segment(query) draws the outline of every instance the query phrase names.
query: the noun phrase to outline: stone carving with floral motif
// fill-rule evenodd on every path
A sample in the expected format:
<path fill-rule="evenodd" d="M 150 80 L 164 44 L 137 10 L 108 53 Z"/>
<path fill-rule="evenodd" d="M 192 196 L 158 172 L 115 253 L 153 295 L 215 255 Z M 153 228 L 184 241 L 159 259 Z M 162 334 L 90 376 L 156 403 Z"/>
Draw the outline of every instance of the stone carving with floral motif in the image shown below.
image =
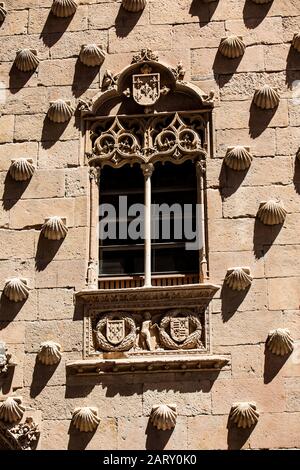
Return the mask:
<path fill-rule="evenodd" d="M 136 339 L 136 332 L 137 328 L 134 320 L 125 314 L 119 313 L 109 313 L 104 315 L 98 322 L 94 332 L 96 341 L 98 348 L 104 351 L 127 351 L 134 346 Z"/>
<path fill-rule="evenodd" d="M 192 349 L 196 348 L 203 349 L 203 344 L 201 340 L 202 332 L 202 326 L 198 317 L 192 312 L 179 309 L 175 309 L 168 312 L 162 319 L 159 326 L 159 336 L 161 344 L 164 348 L 176 350 L 183 349 Z"/>

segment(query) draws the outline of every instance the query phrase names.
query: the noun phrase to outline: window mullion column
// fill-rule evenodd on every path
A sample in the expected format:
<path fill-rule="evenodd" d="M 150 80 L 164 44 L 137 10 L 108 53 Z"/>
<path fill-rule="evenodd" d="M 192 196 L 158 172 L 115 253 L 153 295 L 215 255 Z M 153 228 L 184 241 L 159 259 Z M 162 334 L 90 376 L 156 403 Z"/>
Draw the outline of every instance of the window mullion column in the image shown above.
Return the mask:
<path fill-rule="evenodd" d="M 141 165 L 144 177 L 145 184 L 144 199 L 145 212 L 144 216 L 145 220 L 144 228 L 145 226 L 144 239 L 144 274 L 145 278 L 144 283 L 144 287 L 151 287 L 152 283 L 151 282 L 151 177 L 155 166 L 151 163 L 147 163 Z"/>

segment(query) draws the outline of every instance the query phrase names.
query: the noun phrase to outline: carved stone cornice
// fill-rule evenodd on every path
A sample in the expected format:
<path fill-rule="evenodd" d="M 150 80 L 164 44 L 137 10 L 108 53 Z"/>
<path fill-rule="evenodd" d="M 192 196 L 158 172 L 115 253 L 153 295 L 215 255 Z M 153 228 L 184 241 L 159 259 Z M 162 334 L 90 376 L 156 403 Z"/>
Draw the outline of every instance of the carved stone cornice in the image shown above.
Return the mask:
<path fill-rule="evenodd" d="M 171 372 L 187 372 L 205 370 L 219 370 L 227 366 L 227 369 L 230 365 L 230 355 L 211 355 L 193 354 L 188 352 L 180 355 L 157 355 L 150 357 L 144 357 L 112 359 L 98 359 L 74 361 L 67 363 L 66 367 L 70 374 L 80 376 L 111 374 L 144 373 Z"/>

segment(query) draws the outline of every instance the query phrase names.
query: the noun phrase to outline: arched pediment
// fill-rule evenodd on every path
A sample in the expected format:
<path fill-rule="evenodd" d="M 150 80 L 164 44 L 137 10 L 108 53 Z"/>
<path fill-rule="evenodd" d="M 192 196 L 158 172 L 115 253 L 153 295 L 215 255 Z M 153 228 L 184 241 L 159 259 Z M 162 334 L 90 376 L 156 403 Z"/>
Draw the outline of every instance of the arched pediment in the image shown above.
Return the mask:
<path fill-rule="evenodd" d="M 212 92 L 208 95 L 198 87 L 191 83 L 184 81 L 185 71 L 180 63 L 176 68 L 172 68 L 158 60 L 158 56 L 148 49 L 143 49 L 140 53 L 134 56 L 131 64 L 116 75 L 109 71 L 105 73 L 103 79 L 102 90 L 96 94 L 89 104 L 84 103 L 81 109 L 84 115 L 97 116 L 124 115 L 134 115 L 165 112 L 206 109 L 210 110 L 213 106 L 214 93 Z"/>

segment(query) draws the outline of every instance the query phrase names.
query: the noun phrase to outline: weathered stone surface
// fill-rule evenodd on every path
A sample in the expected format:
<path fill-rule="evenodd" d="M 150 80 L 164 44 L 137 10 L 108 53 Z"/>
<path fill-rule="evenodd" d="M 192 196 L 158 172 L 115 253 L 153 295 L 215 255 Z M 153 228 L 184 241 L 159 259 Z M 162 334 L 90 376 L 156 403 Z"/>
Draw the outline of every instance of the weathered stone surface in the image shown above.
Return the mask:
<path fill-rule="evenodd" d="M 39 168 L 44 169 L 50 169 L 68 167 L 77 166 L 79 162 L 79 158 L 78 153 L 79 149 L 78 142 L 70 140 L 70 141 L 57 142 L 52 145 L 45 143 L 46 149 L 40 144 L 38 155 Z"/>
<path fill-rule="evenodd" d="M 225 30 L 223 22 L 214 22 L 204 25 L 195 24 L 181 25 L 175 25 L 173 29 L 174 35 L 174 44 L 179 44 L 186 47 L 191 48 L 203 47 L 204 42 L 207 48 L 218 47 L 220 42 L 220 38 L 225 36 Z"/>
<path fill-rule="evenodd" d="M 42 320 L 52 320 L 69 319 L 73 318 L 74 310 L 74 291 L 71 289 L 38 289 L 38 298 L 39 318 Z M 49 297 L 51 296 L 52 300 L 53 301 L 49 302 Z"/>
<path fill-rule="evenodd" d="M 264 278 L 264 259 L 256 259 L 253 252 L 243 251 L 238 252 L 214 252 L 210 254 L 210 267 L 211 277 L 216 284 L 218 284 L 222 282 L 226 274 L 226 272 L 229 267 L 240 266 L 249 266 L 251 271 L 251 276 L 254 278 Z"/>
<path fill-rule="evenodd" d="M 11 142 L 12 142 L 13 138 L 14 128 L 15 117 L 12 115 L 3 115 L 1 116 L 0 117 L 0 143 Z"/>
<path fill-rule="evenodd" d="M 275 412 L 273 413 L 262 413 L 258 423 L 253 433 L 250 438 L 251 442 L 251 448 L 256 449 L 262 448 L 267 449 L 294 448 L 298 448 L 300 444 L 299 435 L 299 421 L 300 413 L 282 413 Z"/>
<path fill-rule="evenodd" d="M 36 273 L 36 288 L 74 288 L 77 290 L 81 290 L 85 288 L 85 281 L 87 270 L 87 263 L 85 259 L 73 260 L 54 260 L 51 262 L 42 259 L 38 264 L 40 269 Z"/>
<path fill-rule="evenodd" d="M 0 171 L 2 170 L 7 171 L 11 164 L 11 159 L 22 158 L 32 158 L 35 165 L 37 160 L 38 144 L 35 142 L 26 142 L 22 143 L 11 143 L 0 145 Z"/>
<path fill-rule="evenodd" d="M 300 250 L 300 245 L 292 245 L 288 246 L 285 246 L 283 251 L 282 246 L 275 246 L 270 250 L 268 252 L 265 257 L 266 276 L 269 278 L 279 277 L 300 276 L 300 269 L 299 265 L 294 261 L 299 258 Z"/>
<path fill-rule="evenodd" d="M 299 308 L 300 298 L 299 286 L 300 286 L 300 277 L 290 277 L 288 278 L 280 278 L 268 279 L 268 306 L 270 310 L 276 310 L 281 309 L 286 310 L 290 309 L 293 310 Z"/>
<path fill-rule="evenodd" d="M 246 25 L 244 21 L 240 19 L 232 20 L 226 20 L 225 23 L 227 31 L 231 34 L 242 36 L 244 41 L 247 46 L 251 44 L 259 43 L 268 44 L 277 44 L 283 41 L 285 18 L 281 18 L 280 16 L 266 17 L 263 22 L 258 24 L 257 18 L 254 15 L 253 18 L 249 18 Z"/>
<path fill-rule="evenodd" d="M 48 340 L 59 341 L 62 348 L 62 352 L 67 351 L 79 351 L 82 346 L 82 332 L 80 322 L 74 322 L 71 320 L 62 320 L 59 322 L 54 321 L 32 322 L 26 322 L 26 352 L 37 352 L 41 343 Z"/>
<path fill-rule="evenodd" d="M 23 11 L 8 11 L 6 19 L 1 26 L 0 31 L 0 36 L 6 36 L 13 35 L 26 34 L 27 30 L 28 13 L 27 9 Z"/>
<path fill-rule="evenodd" d="M 239 145 L 249 146 L 254 156 L 275 156 L 275 129 L 268 129 L 263 132 L 263 134 L 257 137 L 253 138 L 249 135 L 249 129 L 241 129 L 233 130 L 216 130 L 216 156 L 221 158 L 223 158 L 226 152 L 228 146 Z M 280 155 L 284 155 L 286 153 L 277 153 Z M 278 129 L 279 132 L 282 129 Z"/>
<path fill-rule="evenodd" d="M 195 450 L 210 450 L 213 448 L 217 450 L 224 450 L 228 448 L 227 441 L 227 424 L 228 416 L 197 416 L 193 417 L 189 417 L 187 422 L 188 430 L 188 449 Z"/>
<path fill-rule="evenodd" d="M 109 31 L 109 53 L 137 51 L 144 47 L 147 47 L 153 50 L 160 49 L 168 50 L 172 48 L 172 30 L 170 26 L 160 25 L 155 26 L 137 26 L 126 35 L 124 31 L 128 32 L 126 28 L 119 28 L 118 33 L 113 27 Z"/>
<path fill-rule="evenodd" d="M 57 20 L 54 16 L 49 18 L 49 9 L 38 8 L 31 8 L 29 11 L 29 17 L 28 30 L 29 34 L 38 34 L 43 30 L 43 35 L 47 35 L 53 33 L 63 33 L 65 30 L 70 31 L 82 31 L 88 29 L 88 8 L 86 5 L 82 6 L 79 5 L 77 10 L 73 17 L 71 22 L 67 19 L 61 19 Z"/>

